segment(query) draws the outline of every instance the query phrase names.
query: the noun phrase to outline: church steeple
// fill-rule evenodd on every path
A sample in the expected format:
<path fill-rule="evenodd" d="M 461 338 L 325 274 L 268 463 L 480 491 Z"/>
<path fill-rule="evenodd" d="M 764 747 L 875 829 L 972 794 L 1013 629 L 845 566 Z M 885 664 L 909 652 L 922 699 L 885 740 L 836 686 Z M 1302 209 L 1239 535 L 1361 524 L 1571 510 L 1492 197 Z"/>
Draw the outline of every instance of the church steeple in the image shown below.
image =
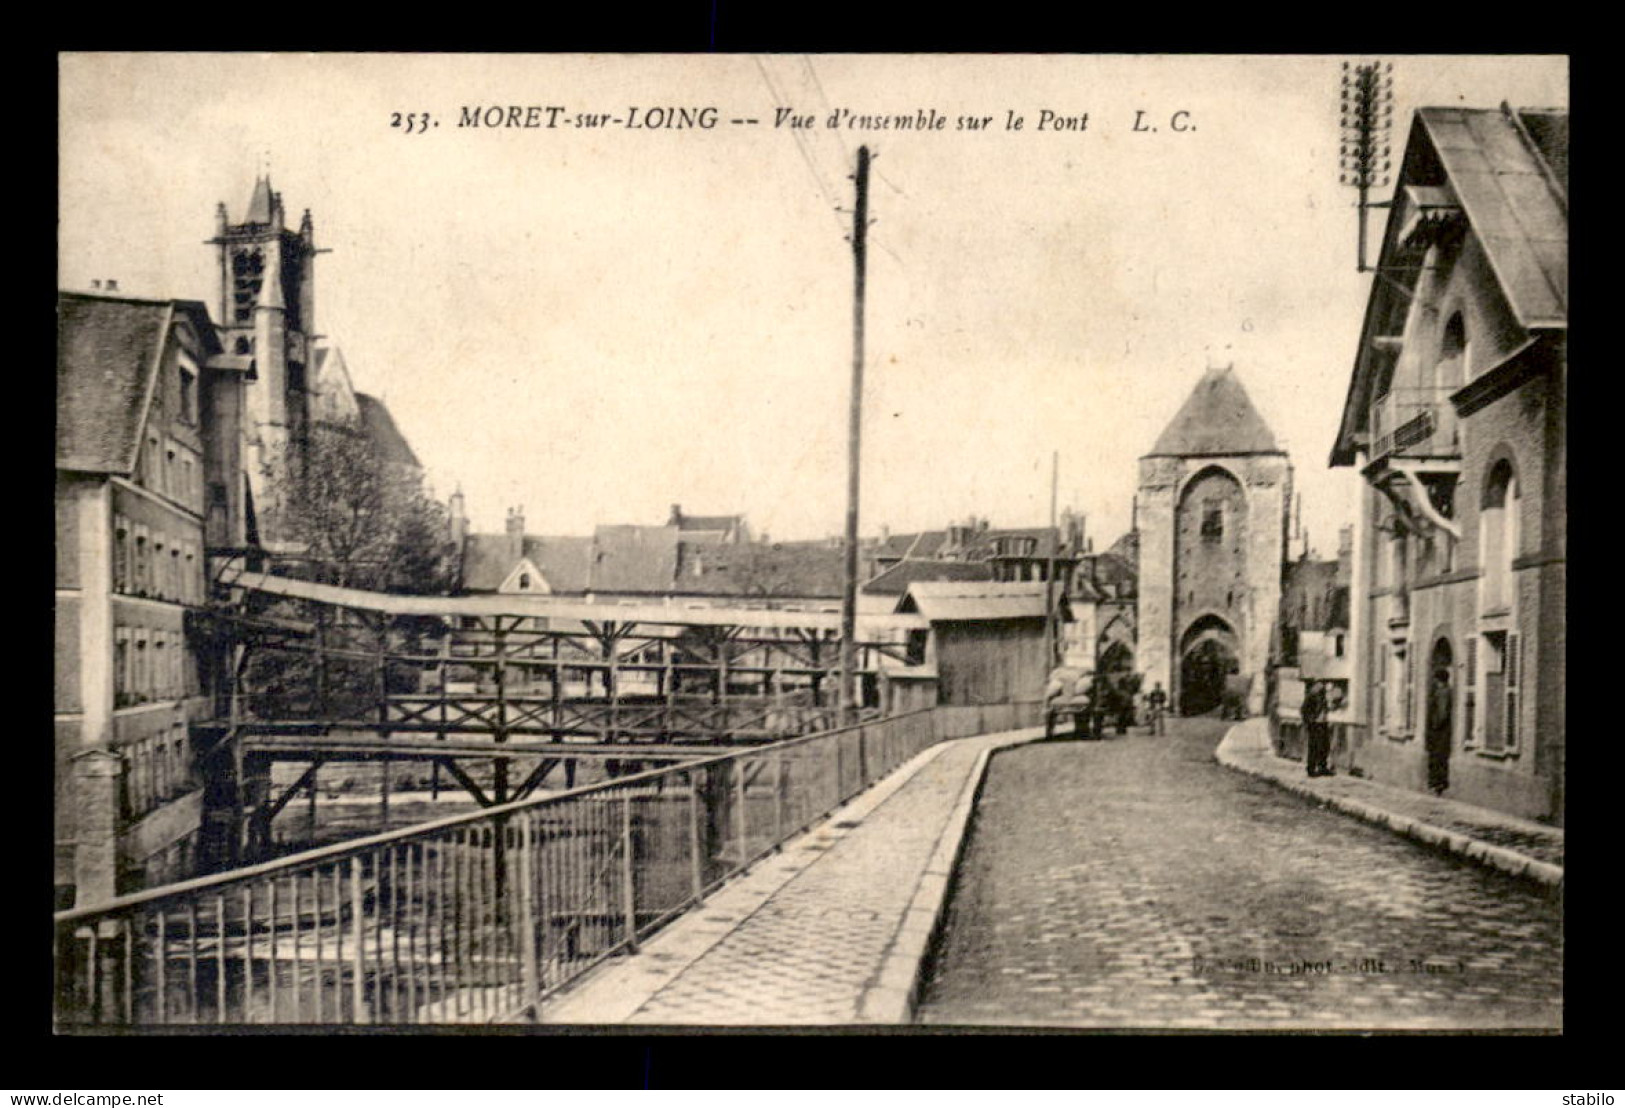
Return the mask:
<path fill-rule="evenodd" d="M 269 176 L 257 176 L 253 192 L 248 207 L 244 222 L 252 224 L 271 224 L 275 195 L 271 189 Z"/>

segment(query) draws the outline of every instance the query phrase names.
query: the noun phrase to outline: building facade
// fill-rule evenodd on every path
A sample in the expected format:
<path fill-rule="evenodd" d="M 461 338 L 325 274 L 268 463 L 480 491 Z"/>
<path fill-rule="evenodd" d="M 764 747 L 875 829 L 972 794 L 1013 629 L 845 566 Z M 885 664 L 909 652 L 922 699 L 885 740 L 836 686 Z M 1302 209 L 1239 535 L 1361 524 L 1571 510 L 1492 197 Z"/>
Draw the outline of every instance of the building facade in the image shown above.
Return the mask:
<path fill-rule="evenodd" d="M 56 885 L 59 904 L 81 903 L 192 873 L 203 806 L 195 729 L 215 714 L 212 670 L 191 618 L 208 602 L 210 530 L 232 531 L 231 510 L 244 502 L 218 486 L 221 458 L 211 448 L 211 413 L 241 409 L 245 367 L 222 354 L 215 330 L 202 303 L 62 293 L 58 301 L 55 621 Z"/>
<path fill-rule="evenodd" d="M 1218 707 L 1228 675 L 1249 678 L 1248 711 L 1263 711 L 1266 674 L 1280 595 L 1292 486 L 1292 467 L 1230 367 L 1209 368 L 1149 453 L 1140 459 L 1136 515 L 1138 539 L 1138 664 L 1147 689 L 1160 682 L 1180 711 L 1195 715 Z"/>
<path fill-rule="evenodd" d="M 1563 112 L 1501 109 L 1423 108 L 1412 121 L 1331 464 L 1358 468 L 1363 480 L 1355 541 L 1352 706 L 1362 727 L 1346 755 L 1350 767 L 1377 779 L 1560 824 L 1563 816 L 1566 500 L 1567 115 Z"/>

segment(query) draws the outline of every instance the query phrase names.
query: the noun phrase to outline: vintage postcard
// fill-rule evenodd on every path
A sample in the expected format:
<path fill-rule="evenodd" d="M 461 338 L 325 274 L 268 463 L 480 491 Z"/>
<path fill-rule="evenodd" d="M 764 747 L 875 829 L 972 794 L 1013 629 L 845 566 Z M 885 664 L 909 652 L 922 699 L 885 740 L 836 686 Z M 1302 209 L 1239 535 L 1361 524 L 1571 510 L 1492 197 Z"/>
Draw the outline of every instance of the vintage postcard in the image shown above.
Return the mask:
<path fill-rule="evenodd" d="M 1569 61 L 1564 56 L 76 54 L 61 55 L 55 504 L 55 1010 L 58 1030 L 534 1027 L 1345 1031 L 1562 1031 Z"/>

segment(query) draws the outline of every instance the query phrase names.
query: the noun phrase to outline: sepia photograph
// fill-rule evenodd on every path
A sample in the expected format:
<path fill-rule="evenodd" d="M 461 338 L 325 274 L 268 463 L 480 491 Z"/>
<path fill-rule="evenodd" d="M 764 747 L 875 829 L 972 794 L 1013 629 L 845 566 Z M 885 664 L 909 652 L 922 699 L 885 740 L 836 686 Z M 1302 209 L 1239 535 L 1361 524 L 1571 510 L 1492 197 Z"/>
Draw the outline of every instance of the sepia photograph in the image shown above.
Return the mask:
<path fill-rule="evenodd" d="M 1561 55 L 64 53 L 58 55 L 52 1026 L 58 1035 L 355 1030 L 404 1034 L 763 1031 L 816 1033 L 1563 1034 L 1569 59 Z"/>

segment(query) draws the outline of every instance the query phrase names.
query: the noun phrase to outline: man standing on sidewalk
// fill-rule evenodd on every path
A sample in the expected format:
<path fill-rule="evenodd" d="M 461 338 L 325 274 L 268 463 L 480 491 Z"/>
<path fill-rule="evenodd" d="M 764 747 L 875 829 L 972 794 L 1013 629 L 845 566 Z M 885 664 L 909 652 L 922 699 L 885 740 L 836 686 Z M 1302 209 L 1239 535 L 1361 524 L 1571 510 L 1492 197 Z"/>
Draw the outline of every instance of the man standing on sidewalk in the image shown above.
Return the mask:
<path fill-rule="evenodd" d="M 1151 735 L 1164 735 L 1163 714 L 1167 701 L 1167 697 L 1159 681 L 1154 684 L 1152 691 L 1146 695 L 1147 712 Z"/>
<path fill-rule="evenodd" d="M 1330 735 L 1327 721 L 1328 707 L 1324 684 L 1318 680 L 1309 683 L 1300 709 L 1300 713 L 1307 739 L 1306 767 L 1308 777 L 1329 776 L 1334 773 L 1327 764 L 1330 752 Z"/>

